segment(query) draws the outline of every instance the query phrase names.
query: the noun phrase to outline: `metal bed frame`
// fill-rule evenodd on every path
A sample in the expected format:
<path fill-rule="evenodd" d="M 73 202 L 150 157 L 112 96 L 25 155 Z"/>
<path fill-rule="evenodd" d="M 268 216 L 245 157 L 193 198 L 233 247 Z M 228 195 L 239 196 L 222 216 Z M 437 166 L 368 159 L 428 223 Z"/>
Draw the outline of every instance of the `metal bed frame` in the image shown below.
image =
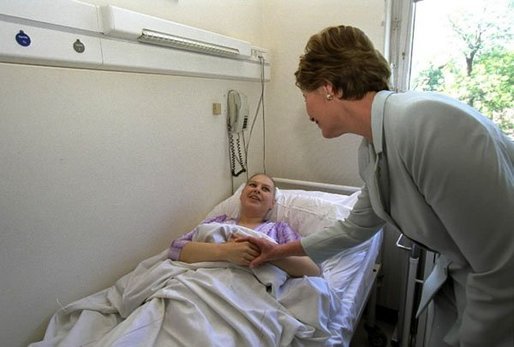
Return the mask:
<path fill-rule="evenodd" d="M 430 304 L 426 311 L 417 318 L 415 316 L 421 293 L 421 289 L 425 279 L 431 272 L 435 258 L 435 254 L 420 247 L 410 240 L 410 245 L 403 244 L 404 235 L 400 235 L 396 242 L 396 246 L 405 251 L 409 252 L 408 265 L 405 284 L 403 291 L 403 300 L 400 304 L 398 323 L 392 337 L 392 341 L 393 345 L 401 347 L 429 347 L 427 339 L 429 335 L 428 324 L 433 318 L 433 312 Z"/>

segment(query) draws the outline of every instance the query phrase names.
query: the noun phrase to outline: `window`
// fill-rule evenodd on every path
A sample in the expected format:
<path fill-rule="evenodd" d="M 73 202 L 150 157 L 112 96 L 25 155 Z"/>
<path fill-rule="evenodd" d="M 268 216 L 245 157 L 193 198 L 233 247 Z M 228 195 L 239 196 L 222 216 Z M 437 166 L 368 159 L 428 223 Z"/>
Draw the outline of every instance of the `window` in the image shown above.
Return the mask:
<path fill-rule="evenodd" d="M 473 0 L 423 0 L 409 5 L 414 9 L 406 14 L 413 16 L 410 27 L 404 28 L 405 31 L 413 30 L 411 46 L 412 52 L 411 59 L 408 63 L 410 75 L 404 77 L 408 89 L 417 90 L 442 92 L 469 104 L 494 121 L 510 138 L 514 139 L 514 0 L 497 0 L 493 1 Z"/>

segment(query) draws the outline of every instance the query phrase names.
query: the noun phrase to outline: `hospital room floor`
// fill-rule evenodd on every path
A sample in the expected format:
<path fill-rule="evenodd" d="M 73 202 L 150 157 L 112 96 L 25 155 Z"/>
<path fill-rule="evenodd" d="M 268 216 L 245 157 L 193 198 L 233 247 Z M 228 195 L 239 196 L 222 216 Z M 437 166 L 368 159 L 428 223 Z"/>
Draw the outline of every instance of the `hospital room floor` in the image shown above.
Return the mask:
<path fill-rule="evenodd" d="M 369 329 L 366 325 L 366 316 L 361 320 L 353 337 L 350 347 L 392 347 L 396 346 L 391 341 L 397 320 L 388 313 L 390 312 L 385 312 L 378 307 L 376 314 L 376 325 L 379 329 L 374 330 L 371 334 L 367 334 Z"/>

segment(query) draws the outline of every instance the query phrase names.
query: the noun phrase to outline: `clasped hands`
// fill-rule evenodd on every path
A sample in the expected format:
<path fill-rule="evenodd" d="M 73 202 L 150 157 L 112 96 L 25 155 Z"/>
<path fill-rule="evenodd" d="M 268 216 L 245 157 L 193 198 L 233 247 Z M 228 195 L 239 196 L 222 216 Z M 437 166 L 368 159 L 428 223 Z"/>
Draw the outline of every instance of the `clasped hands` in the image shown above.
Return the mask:
<path fill-rule="evenodd" d="M 240 236 L 233 234 L 224 245 L 227 257 L 229 261 L 238 265 L 248 266 L 252 268 L 256 267 L 268 261 L 273 259 L 272 255 L 272 251 L 276 244 L 263 238 L 244 236 Z"/>

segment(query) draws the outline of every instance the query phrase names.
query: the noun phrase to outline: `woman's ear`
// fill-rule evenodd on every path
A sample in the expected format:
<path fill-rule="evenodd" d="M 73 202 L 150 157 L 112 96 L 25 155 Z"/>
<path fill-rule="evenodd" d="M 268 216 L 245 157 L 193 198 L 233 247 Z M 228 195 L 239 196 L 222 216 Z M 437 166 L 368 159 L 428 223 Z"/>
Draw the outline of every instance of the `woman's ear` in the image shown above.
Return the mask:
<path fill-rule="evenodd" d="M 342 96 L 342 91 L 340 90 L 336 90 L 332 84 L 330 82 L 326 82 L 323 86 L 323 90 L 324 92 L 327 96 L 330 95 L 335 98 L 340 99 Z"/>
<path fill-rule="evenodd" d="M 323 86 L 323 88 L 324 92 L 328 93 L 333 94 L 336 92 L 334 87 L 331 83 L 327 81 Z"/>

